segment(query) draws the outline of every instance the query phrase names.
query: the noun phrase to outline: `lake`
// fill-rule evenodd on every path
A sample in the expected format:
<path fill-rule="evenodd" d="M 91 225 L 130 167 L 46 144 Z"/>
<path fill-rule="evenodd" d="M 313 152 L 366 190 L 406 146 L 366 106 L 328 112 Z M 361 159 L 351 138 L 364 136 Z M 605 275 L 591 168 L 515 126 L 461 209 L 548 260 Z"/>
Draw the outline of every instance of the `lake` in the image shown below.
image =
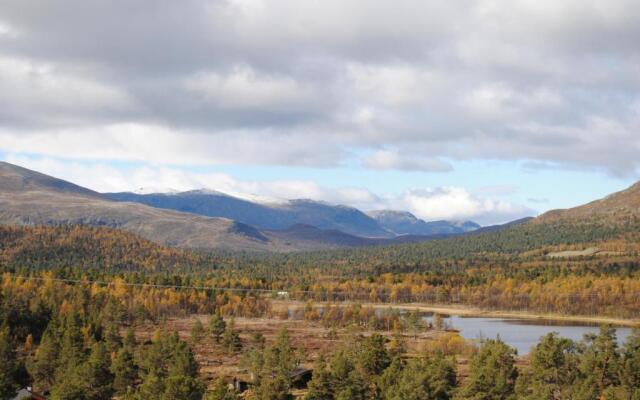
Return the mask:
<path fill-rule="evenodd" d="M 598 333 L 599 325 L 593 324 L 553 320 L 493 318 L 477 317 L 464 317 L 454 315 L 450 316 L 444 316 L 443 320 L 447 326 L 460 331 L 461 336 L 467 339 L 495 338 L 499 335 L 504 342 L 517 349 L 519 355 L 526 355 L 538 342 L 540 337 L 550 332 L 558 332 L 560 336 L 577 341 L 581 340 L 586 333 Z M 627 327 L 616 327 L 619 344 L 622 345 L 632 330 Z M 431 316 L 424 319 L 430 320 Z"/>

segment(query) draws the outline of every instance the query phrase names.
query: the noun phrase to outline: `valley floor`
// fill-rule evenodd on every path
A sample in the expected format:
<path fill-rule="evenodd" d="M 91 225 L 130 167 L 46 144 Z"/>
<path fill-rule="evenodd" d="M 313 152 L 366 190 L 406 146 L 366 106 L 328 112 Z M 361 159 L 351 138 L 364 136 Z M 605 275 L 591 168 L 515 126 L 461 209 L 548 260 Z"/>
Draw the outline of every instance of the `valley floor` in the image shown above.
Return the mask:
<path fill-rule="evenodd" d="M 548 320 L 595 324 L 612 324 L 610 325 L 633 327 L 640 326 L 640 319 L 630 319 L 601 316 L 590 316 L 532 312 L 519 310 L 490 310 L 463 305 L 447 305 L 416 303 L 397 303 L 337 302 L 332 305 L 345 306 L 358 304 L 364 307 L 370 307 L 378 309 L 386 309 L 391 308 L 411 311 L 415 310 L 423 312 L 428 312 L 449 315 L 455 315 L 469 317 L 518 318 L 516 319 Z M 274 309 L 285 308 L 304 308 L 306 303 L 301 301 L 287 300 L 273 300 L 272 305 Z"/>
<path fill-rule="evenodd" d="M 301 351 L 304 361 L 302 367 L 312 369 L 315 362 L 321 354 L 329 354 L 336 349 L 338 345 L 354 334 L 369 336 L 375 332 L 352 327 L 337 330 L 336 336 L 331 337 L 331 330 L 318 323 L 300 320 L 269 318 L 236 318 L 233 322 L 243 341 L 243 348 L 239 353 L 230 354 L 221 343 L 216 343 L 214 339 L 208 335 L 198 343 L 193 343 L 190 336 L 190 331 L 197 319 L 206 327 L 209 315 L 193 315 L 182 318 L 171 318 L 166 321 L 166 328 L 177 331 L 180 337 L 191 344 L 200 368 L 200 374 L 207 385 L 212 385 L 216 377 L 223 376 L 231 381 L 235 378 L 248 381 L 250 379 L 243 365 L 243 356 L 256 346 L 251 340 L 255 333 L 260 332 L 267 343 L 273 343 L 279 330 L 286 328 L 290 336 L 292 345 Z M 414 334 L 406 332 L 401 335 L 409 357 L 423 353 L 428 346 L 433 345 L 453 333 L 441 330 L 425 330 Z M 136 328 L 136 336 L 139 341 L 143 342 L 151 339 L 158 325 L 147 323 Z M 469 355 L 457 354 L 456 359 L 459 380 L 464 380 L 468 374 Z M 376 331 L 391 340 L 395 334 L 390 331 Z M 528 365 L 528 359 L 524 357 L 517 362 L 522 365 Z M 298 389 L 294 394 L 301 396 L 306 391 Z M 289 302 L 294 307 L 298 302 Z"/>

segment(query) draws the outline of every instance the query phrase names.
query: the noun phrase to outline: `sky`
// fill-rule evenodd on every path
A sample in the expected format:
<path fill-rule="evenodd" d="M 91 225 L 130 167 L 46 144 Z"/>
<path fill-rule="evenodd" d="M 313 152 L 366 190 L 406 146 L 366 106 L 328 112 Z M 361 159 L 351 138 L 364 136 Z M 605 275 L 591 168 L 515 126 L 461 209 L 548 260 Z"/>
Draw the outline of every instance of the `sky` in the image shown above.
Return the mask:
<path fill-rule="evenodd" d="M 261 201 L 306 198 L 354 206 L 366 210 L 385 208 L 407 210 L 426 220 L 470 219 L 486 225 L 582 204 L 626 187 L 640 178 L 640 9 L 635 0 L 392 1 L 374 0 L 206 0 L 70 1 L 0 0 L 0 159 L 53 175 L 99 191 L 177 191 L 206 188 Z"/>

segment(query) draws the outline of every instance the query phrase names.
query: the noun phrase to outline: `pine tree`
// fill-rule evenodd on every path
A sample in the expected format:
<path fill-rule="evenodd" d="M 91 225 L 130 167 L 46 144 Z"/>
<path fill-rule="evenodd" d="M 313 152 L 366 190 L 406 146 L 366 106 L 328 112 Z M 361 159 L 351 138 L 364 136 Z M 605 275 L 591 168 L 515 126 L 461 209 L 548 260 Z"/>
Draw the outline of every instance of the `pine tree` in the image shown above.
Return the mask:
<path fill-rule="evenodd" d="M 640 400 L 640 328 L 634 328 L 631 333 L 627 338 L 623 351 L 621 378 L 621 383 L 629 399 Z"/>
<path fill-rule="evenodd" d="M 143 381 L 137 389 L 135 395 L 135 400 L 157 399 L 161 399 L 165 391 L 164 380 L 159 377 L 154 371 L 145 375 Z"/>
<path fill-rule="evenodd" d="M 198 367 L 191 349 L 187 343 L 181 340 L 176 332 L 169 334 L 163 331 L 159 331 L 154 334 L 153 344 L 143 354 L 140 364 L 143 381 L 136 393 L 136 399 L 156 398 L 166 400 L 193 399 L 201 399 L 204 392 L 204 386 L 198 376 Z"/>
<path fill-rule="evenodd" d="M 230 389 L 228 384 L 222 377 L 218 377 L 215 381 L 214 385 L 211 391 L 209 391 L 205 397 L 206 400 L 240 400 L 234 389 Z"/>
<path fill-rule="evenodd" d="M 597 399 L 601 397 L 608 388 L 619 385 L 620 381 L 620 356 L 617 344 L 615 330 L 609 326 L 601 326 L 598 336 L 591 335 L 586 337 L 586 346 L 583 350 L 579 367 L 581 379 L 577 381 L 573 393 L 574 398 L 579 399 Z"/>
<path fill-rule="evenodd" d="M 396 386 L 401 378 L 406 365 L 405 361 L 400 357 L 395 357 L 391 363 L 377 379 L 377 383 L 382 399 L 388 399 L 394 396 L 396 390 Z"/>
<path fill-rule="evenodd" d="M 75 314 L 71 314 L 66 317 L 60 348 L 59 359 L 59 368 L 66 373 L 84 362 L 86 354 L 84 352 L 84 342 L 80 327 L 79 317 Z"/>
<path fill-rule="evenodd" d="M 123 340 L 119 333 L 119 329 L 117 325 L 113 324 L 110 324 L 104 328 L 104 339 L 106 347 L 108 351 L 113 353 L 118 351 L 118 350 L 122 345 Z"/>
<path fill-rule="evenodd" d="M 113 387 L 116 394 L 123 395 L 134 386 L 134 384 L 138 376 L 137 366 L 135 364 L 133 354 L 126 345 L 117 353 L 116 357 L 111 366 L 111 372 L 113 373 L 114 377 Z"/>
<path fill-rule="evenodd" d="M 293 396 L 290 392 L 290 385 L 289 378 L 281 373 L 274 376 L 265 376 L 261 381 L 260 385 L 255 388 L 255 396 L 256 400 L 292 400 Z"/>
<path fill-rule="evenodd" d="M 97 342 L 92 345 L 90 356 L 84 367 L 79 374 L 83 379 L 85 387 L 86 399 L 91 400 L 104 400 L 111 399 L 113 392 L 113 375 L 110 370 L 110 357 L 104 342 Z"/>
<path fill-rule="evenodd" d="M 187 376 L 175 375 L 169 375 L 164 381 L 164 391 L 161 398 L 163 400 L 201 400 L 205 389 L 204 384 L 197 378 Z"/>
<path fill-rule="evenodd" d="M 412 359 L 405 364 L 397 358 L 379 379 L 382 398 L 386 400 L 449 400 L 456 386 L 456 374 L 454 364 L 440 353 L 436 353 L 424 360 Z"/>
<path fill-rule="evenodd" d="M 54 381 L 55 373 L 59 360 L 60 346 L 58 340 L 58 336 L 56 320 L 52 320 L 49 324 L 42 337 L 40 344 L 37 348 L 33 359 L 29 360 L 27 367 L 30 374 L 34 379 L 35 388 L 43 392 L 48 391 L 52 386 Z"/>
<path fill-rule="evenodd" d="M 386 338 L 378 334 L 373 335 L 363 339 L 359 345 L 358 354 L 358 359 L 365 371 L 370 375 L 379 375 L 388 367 L 391 361 L 389 353 L 385 347 Z"/>
<path fill-rule="evenodd" d="M 308 388 L 308 392 L 304 400 L 334 400 L 333 385 L 331 374 L 327 369 L 326 362 L 322 354 L 315 364 L 312 379 L 309 383 Z"/>
<path fill-rule="evenodd" d="M 211 316 L 208 323 L 209 332 L 214 338 L 216 342 L 219 342 L 221 337 L 224 333 L 226 329 L 226 323 L 220 314 L 217 312 Z"/>
<path fill-rule="evenodd" d="M 191 349 L 187 343 L 178 339 L 177 334 L 172 337 L 173 351 L 170 364 L 168 366 L 168 374 L 164 384 L 165 388 L 163 398 L 167 400 L 200 400 L 204 392 L 204 386 L 200 381 L 198 377 L 198 366 Z"/>
<path fill-rule="evenodd" d="M 356 400 L 365 399 L 368 394 L 370 379 L 362 369 L 358 367 L 352 349 L 342 348 L 335 352 L 331 358 L 329 366 L 332 380 L 334 383 L 334 395 L 336 400 L 344 400 L 351 399 Z"/>
<path fill-rule="evenodd" d="M 51 400 L 85 400 L 87 399 L 85 382 L 83 382 L 80 372 L 80 366 L 74 368 L 65 370 L 56 374 L 56 379 L 55 383 L 52 387 L 50 397 Z"/>
<path fill-rule="evenodd" d="M 578 377 L 576 373 L 578 360 L 575 344 L 571 340 L 558 337 L 556 333 L 551 333 L 544 335 L 531 354 L 531 365 L 529 370 L 519 376 L 516 385 L 516 392 L 519 399 L 538 400 L 549 400 L 562 399 L 570 397 L 570 388 Z"/>
<path fill-rule="evenodd" d="M 168 367 L 168 373 L 178 376 L 182 376 L 197 377 L 199 367 L 196 361 L 192 350 L 186 342 L 178 339 L 174 344 L 173 352 L 170 365 Z"/>
<path fill-rule="evenodd" d="M 291 346 L 287 330 L 282 329 L 278 332 L 275 343 L 263 349 L 256 349 L 250 353 L 248 362 L 250 371 L 254 379 L 255 397 L 262 400 L 275 399 L 290 399 L 291 374 L 299 363 L 299 357 L 296 350 Z M 234 325 L 230 323 L 227 330 Z"/>
<path fill-rule="evenodd" d="M 238 333 L 235 329 L 235 324 L 233 318 L 224 330 L 223 339 L 223 343 L 226 349 L 231 353 L 239 351 L 242 347 L 242 342 L 240 337 Z"/>
<path fill-rule="evenodd" d="M 204 329 L 203 325 L 199 319 L 196 319 L 196 320 L 191 329 L 190 334 L 192 342 L 192 343 L 196 344 L 200 342 L 204 333 Z"/>
<path fill-rule="evenodd" d="M 135 336 L 135 332 L 133 328 L 134 327 L 129 327 L 126 332 L 125 336 L 122 343 L 123 347 L 128 349 L 129 351 L 133 352 L 137 345 L 137 341 Z"/>
<path fill-rule="evenodd" d="M 481 346 L 478 352 L 472 360 L 470 371 L 470 375 L 465 384 L 460 390 L 457 399 L 490 400 L 505 400 L 513 397 L 514 387 L 518 372 L 515 366 L 515 351 L 499 339 L 493 340 L 486 340 Z"/>
<path fill-rule="evenodd" d="M 19 386 L 17 380 L 18 366 L 14 342 L 10 334 L 8 327 L 0 328 L 0 398 L 12 398 Z"/>

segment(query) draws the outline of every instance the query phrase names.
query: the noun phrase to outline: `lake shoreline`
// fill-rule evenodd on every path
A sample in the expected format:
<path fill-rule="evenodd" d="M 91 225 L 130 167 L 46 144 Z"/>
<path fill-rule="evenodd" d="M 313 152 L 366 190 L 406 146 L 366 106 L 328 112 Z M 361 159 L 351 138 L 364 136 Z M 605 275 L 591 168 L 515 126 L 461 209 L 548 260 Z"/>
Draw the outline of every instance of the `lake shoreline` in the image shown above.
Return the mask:
<path fill-rule="evenodd" d="M 358 304 L 364 307 L 369 307 L 380 309 L 396 308 L 400 309 L 439 313 L 440 314 L 457 315 L 463 317 L 481 317 L 515 319 L 542 320 L 548 320 L 589 323 L 594 324 L 609 324 L 624 327 L 640 327 L 640 319 L 630 319 L 602 316 L 591 316 L 569 315 L 550 313 L 539 313 L 523 311 L 490 310 L 461 305 L 457 306 L 447 305 L 438 305 L 419 303 L 397 303 L 345 302 L 336 302 L 331 304 L 340 306 L 344 306 Z M 307 303 L 303 301 L 287 300 L 273 300 L 273 305 L 303 306 Z"/>

